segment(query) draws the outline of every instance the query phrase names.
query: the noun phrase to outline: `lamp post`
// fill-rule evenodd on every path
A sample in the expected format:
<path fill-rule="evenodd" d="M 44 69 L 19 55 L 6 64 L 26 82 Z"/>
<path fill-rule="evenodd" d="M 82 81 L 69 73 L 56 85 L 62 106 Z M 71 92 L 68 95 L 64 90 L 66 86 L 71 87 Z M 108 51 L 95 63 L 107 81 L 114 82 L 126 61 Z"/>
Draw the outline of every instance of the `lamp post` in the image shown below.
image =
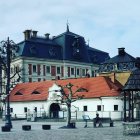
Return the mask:
<path fill-rule="evenodd" d="M 1 63 L 0 65 L 2 65 L 2 69 L 5 71 L 6 77 L 6 105 L 7 103 L 6 108 L 6 113 L 5 117 L 6 121 L 5 123 L 5 127 L 7 127 L 11 129 L 12 127 L 11 117 L 10 110 L 10 102 L 9 98 L 10 94 L 9 95 L 10 89 L 10 65 L 12 57 L 12 56 L 16 55 L 14 54 L 16 50 L 17 45 L 16 47 L 16 45 L 11 39 L 10 41 L 8 36 L 8 39 L 5 41 L 1 41 L 2 46 L 1 44 L 0 49 L 0 63 Z"/>

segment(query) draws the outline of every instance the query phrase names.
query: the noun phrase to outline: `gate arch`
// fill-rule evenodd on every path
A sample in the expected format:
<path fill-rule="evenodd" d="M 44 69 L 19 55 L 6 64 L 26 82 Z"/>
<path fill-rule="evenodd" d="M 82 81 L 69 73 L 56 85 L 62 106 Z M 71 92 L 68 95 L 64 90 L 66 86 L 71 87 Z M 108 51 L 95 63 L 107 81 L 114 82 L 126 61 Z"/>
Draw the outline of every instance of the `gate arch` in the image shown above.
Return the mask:
<path fill-rule="evenodd" d="M 50 118 L 59 118 L 59 115 L 60 107 L 58 103 L 52 103 L 50 106 Z"/>

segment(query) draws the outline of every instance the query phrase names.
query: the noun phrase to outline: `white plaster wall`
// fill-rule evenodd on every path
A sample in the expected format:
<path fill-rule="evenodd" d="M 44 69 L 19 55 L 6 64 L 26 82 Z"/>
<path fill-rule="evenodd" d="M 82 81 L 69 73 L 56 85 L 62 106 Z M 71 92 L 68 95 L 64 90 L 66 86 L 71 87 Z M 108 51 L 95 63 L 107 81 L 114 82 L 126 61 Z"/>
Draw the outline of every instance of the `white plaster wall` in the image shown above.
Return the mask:
<path fill-rule="evenodd" d="M 114 111 L 114 105 L 118 105 L 118 111 L 123 111 L 123 100 L 120 99 L 116 97 L 111 97 L 113 98 L 109 97 L 111 98 L 107 97 L 109 98 L 102 98 L 102 105 L 104 105 L 104 111 Z"/>
<path fill-rule="evenodd" d="M 121 99 L 114 97 L 110 98 L 106 98 L 98 99 L 100 98 L 94 99 L 86 99 L 78 100 L 71 105 L 74 105 L 77 109 L 78 107 L 78 113 L 77 111 L 78 115 L 77 114 L 78 118 L 82 118 L 82 115 L 88 115 L 92 118 L 94 118 L 95 117 L 97 112 L 99 113 L 100 117 L 111 117 L 113 119 L 119 119 L 121 118 L 123 114 L 122 115 L 123 109 L 123 101 Z M 99 105 L 104 106 L 101 111 L 97 111 L 97 105 Z M 114 111 L 114 105 L 118 105 L 118 111 Z M 87 111 L 83 111 L 83 106 L 87 106 Z M 73 107 L 72 110 L 73 111 L 74 111 Z"/>
<path fill-rule="evenodd" d="M 33 112 L 35 107 L 37 107 L 37 111 L 39 116 L 40 116 L 40 113 L 44 111 L 45 111 L 49 110 L 47 108 L 47 101 L 34 101 L 30 102 L 11 102 L 10 104 L 10 108 L 13 108 L 13 113 L 11 113 L 13 117 L 16 113 L 17 117 L 19 116 L 20 117 L 25 117 L 26 115 L 26 113 L 24 111 L 24 107 L 28 107 L 26 108 L 29 109 L 31 113 Z"/>
<path fill-rule="evenodd" d="M 118 119 L 122 118 L 123 106 L 123 101 L 121 99 L 114 97 L 112 98 L 102 98 L 102 100 L 98 98 L 94 99 L 85 99 L 77 100 L 77 101 L 72 103 L 72 112 L 77 112 L 77 117 L 78 119 L 82 119 L 82 115 L 89 115 L 91 119 L 92 118 L 95 118 L 97 112 L 99 113 L 100 117 L 111 117 L 113 119 Z M 18 114 L 25 115 L 24 108 L 25 107 L 27 107 L 32 112 L 35 107 L 37 107 L 38 115 L 39 116 L 43 110 L 44 111 L 49 115 L 49 111 L 50 105 L 53 103 L 57 103 L 54 101 L 34 101 L 30 102 L 11 102 L 10 107 L 13 108 L 13 113 L 11 114 L 17 114 L 17 118 L 18 116 Z M 102 111 L 97 111 L 97 105 L 104 105 L 104 110 L 102 107 Z M 118 111 L 114 111 L 114 105 L 118 105 Z M 87 106 L 87 111 L 83 111 L 83 106 Z M 60 104 L 61 109 L 62 109 L 66 106 L 62 107 Z"/>

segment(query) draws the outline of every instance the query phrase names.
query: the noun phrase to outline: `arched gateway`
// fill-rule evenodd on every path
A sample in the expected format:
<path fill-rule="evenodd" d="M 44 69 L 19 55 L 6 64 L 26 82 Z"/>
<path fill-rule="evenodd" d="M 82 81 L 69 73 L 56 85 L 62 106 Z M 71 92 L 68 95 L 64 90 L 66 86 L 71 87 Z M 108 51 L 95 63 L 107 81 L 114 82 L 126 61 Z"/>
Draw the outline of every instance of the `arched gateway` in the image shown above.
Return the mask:
<path fill-rule="evenodd" d="M 59 118 L 59 115 L 60 107 L 58 103 L 52 103 L 50 106 L 50 118 Z"/>

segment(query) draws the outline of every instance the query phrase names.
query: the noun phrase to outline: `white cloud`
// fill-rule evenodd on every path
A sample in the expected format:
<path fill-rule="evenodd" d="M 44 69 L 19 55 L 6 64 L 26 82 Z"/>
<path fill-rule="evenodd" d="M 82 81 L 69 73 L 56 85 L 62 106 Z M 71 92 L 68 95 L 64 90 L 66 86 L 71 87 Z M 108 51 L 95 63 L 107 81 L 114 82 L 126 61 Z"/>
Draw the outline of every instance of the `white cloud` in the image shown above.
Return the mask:
<path fill-rule="evenodd" d="M 111 56 L 117 55 L 117 48 L 121 47 L 125 47 L 127 52 L 134 56 L 140 56 L 139 51 L 140 51 L 139 47 L 140 41 L 139 42 L 140 32 L 140 7 L 139 9 L 140 1 L 138 0 L 88 0 L 84 1 L 78 0 L 42 0 L 44 1 L 36 0 L 27 0 L 29 1 L 21 0 L 8 0 L 10 1 L 0 0 L 0 15 L 1 19 L 0 26 L 0 40 L 5 39 L 8 35 L 12 39 L 18 42 L 23 40 L 23 36 L 22 32 L 26 29 L 31 29 L 39 31 L 39 35 L 42 35 L 48 32 L 52 35 L 58 35 L 66 30 L 66 23 L 68 18 L 70 25 L 70 30 L 85 37 L 85 40 L 90 40 L 90 45 L 102 50 L 109 52 Z"/>

